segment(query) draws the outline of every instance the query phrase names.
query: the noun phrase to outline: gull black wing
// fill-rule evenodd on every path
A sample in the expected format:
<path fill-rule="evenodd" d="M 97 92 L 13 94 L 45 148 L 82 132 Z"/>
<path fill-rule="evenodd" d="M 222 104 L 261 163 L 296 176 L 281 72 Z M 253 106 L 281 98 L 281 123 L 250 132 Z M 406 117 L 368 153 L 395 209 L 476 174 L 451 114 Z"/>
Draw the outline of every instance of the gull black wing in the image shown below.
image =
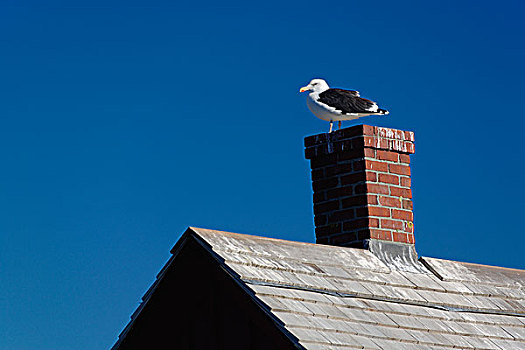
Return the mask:
<path fill-rule="evenodd" d="M 319 94 L 319 102 L 323 103 L 327 105 L 335 108 L 343 113 L 365 113 L 370 112 L 370 108 L 376 105 L 373 101 L 359 97 L 359 93 L 355 91 L 340 89 L 329 89 Z"/>

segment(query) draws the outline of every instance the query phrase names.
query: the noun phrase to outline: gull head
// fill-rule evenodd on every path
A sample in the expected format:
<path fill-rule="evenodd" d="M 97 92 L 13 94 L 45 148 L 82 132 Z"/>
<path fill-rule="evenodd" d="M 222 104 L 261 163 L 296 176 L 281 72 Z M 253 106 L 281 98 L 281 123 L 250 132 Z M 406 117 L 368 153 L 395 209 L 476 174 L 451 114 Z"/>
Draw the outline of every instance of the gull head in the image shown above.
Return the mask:
<path fill-rule="evenodd" d="M 321 79 L 312 79 L 308 85 L 301 88 L 300 92 L 308 91 L 319 92 L 319 93 L 329 89 L 329 87 L 325 80 Z"/>

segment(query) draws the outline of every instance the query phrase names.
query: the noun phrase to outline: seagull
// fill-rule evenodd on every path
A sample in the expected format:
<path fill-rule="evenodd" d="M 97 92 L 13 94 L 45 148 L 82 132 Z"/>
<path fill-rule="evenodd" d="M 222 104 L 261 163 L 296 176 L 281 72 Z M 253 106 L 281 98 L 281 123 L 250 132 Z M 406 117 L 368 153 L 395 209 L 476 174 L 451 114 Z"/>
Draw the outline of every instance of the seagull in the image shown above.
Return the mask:
<path fill-rule="evenodd" d="M 332 131 L 333 121 L 338 121 L 338 127 L 341 128 L 341 121 L 357 119 L 361 117 L 373 115 L 386 115 L 390 113 L 387 110 L 379 108 L 377 103 L 361 97 L 358 91 L 340 89 L 336 88 L 330 88 L 324 79 L 312 79 L 308 85 L 301 88 L 299 92 L 311 91 L 307 98 L 307 105 L 311 112 L 317 117 L 323 120 L 330 122 L 330 134 Z"/>

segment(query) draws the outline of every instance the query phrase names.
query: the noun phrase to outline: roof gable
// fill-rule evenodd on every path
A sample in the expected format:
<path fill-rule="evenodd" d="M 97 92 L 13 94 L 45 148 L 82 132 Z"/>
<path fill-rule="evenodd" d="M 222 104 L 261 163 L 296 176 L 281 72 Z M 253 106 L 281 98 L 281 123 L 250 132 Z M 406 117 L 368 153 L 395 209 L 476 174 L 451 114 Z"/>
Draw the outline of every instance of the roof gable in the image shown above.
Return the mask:
<path fill-rule="evenodd" d="M 425 257 L 409 264 L 420 264 L 407 269 L 399 268 L 400 264 L 382 260 L 368 250 L 295 242 L 195 228 L 190 228 L 172 250 L 175 258 L 183 247 L 182 241 L 190 236 L 196 239 L 214 259 L 243 289 L 276 324 L 297 347 L 308 349 L 343 349 L 363 347 L 373 349 L 449 349 L 455 347 L 467 349 L 525 349 L 525 271 L 470 264 Z M 146 304 L 167 269 L 173 261 L 173 257 L 159 274 L 157 281 L 143 299 Z"/>
<path fill-rule="evenodd" d="M 122 332 L 113 348 L 120 350 L 163 348 L 167 346 L 181 350 L 200 349 L 246 349 L 255 350 L 278 349 L 302 349 L 297 340 L 271 312 L 268 306 L 254 296 L 254 292 L 250 289 L 225 265 L 220 257 L 210 251 L 208 245 L 189 230 L 178 242 L 173 255 L 158 275 L 157 279 L 144 296 L 138 310 L 131 316 L 131 321 Z"/>
<path fill-rule="evenodd" d="M 431 258 L 421 258 L 427 268 L 412 273 L 388 266 L 368 250 L 294 242 L 201 229 L 192 229 L 238 276 L 272 311 L 305 348 L 313 349 L 363 346 L 376 349 L 431 348 L 455 348 L 508 349 L 525 348 L 525 271 L 490 267 Z"/>

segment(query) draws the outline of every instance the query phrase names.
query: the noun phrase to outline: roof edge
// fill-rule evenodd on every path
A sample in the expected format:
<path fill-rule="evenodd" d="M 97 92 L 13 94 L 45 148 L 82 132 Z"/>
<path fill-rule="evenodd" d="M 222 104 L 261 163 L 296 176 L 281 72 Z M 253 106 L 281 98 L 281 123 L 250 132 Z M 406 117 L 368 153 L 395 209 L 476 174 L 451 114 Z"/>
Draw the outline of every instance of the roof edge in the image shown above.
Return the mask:
<path fill-rule="evenodd" d="M 306 350 L 299 342 L 299 339 L 286 329 L 282 321 L 271 312 L 271 308 L 255 295 L 255 293 L 239 275 L 234 270 L 227 266 L 224 259 L 212 249 L 211 245 L 205 241 L 205 239 L 199 236 L 198 232 L 199 228 L 189 227 L 186 232 L 191 231 L 193 233 L 192 237 L 206 250 L 207 250 L 214 259 L 219 263 L 221 267 L 233 280 L 236 284 L 246 292 L 255 303 L 272 321 L 276 326 L 291 342 L 297 349 Z"/>
<path fill-rule="evenodd" d="M 231 277 L 234 282 L 246 292 L 255 303 L 271 320 L 275 325 L 291 342 L 298 350 L 305 350 L 296 337 L 285 328 L 283 323 L 271 312 L 271 308 L 256 296 L 254 291 L 230 268 L 225 263 L 224 259 L 213 250 L 211 245 L 204 240 L 199 234 L 198 230 L 208 230 L 189 226 L 185 231 L 170 251 L 172 255 L 158 273 L 154 282 L 148 289 L 141 299 L 141 302 L 137 308 L 130 317 L 130 320 L 120 333 L 116 342 L 111 348 L 111 350 L 116 350 L 120 345 L 132 327 L 135 321 L 148 302 L 173 262 L 185 246 L 189 239 L 193 239 L 212 256 L 213 259 L 217 261 L 222 269 Z"/>

